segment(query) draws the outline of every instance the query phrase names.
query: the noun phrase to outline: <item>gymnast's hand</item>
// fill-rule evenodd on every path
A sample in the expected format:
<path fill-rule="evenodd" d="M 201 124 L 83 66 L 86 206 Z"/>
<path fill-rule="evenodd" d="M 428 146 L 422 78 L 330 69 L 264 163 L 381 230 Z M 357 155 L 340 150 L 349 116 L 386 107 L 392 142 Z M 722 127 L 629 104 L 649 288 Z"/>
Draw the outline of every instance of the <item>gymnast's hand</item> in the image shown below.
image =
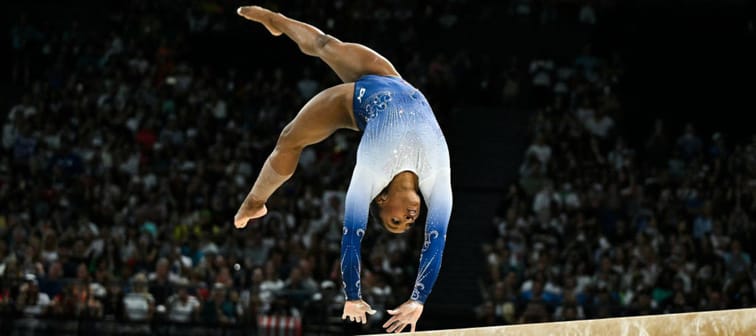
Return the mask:
<path fill-rule="evenodd" d="M 343 311 L 342 320 L 349 318 L 349 320 L 355 322 L 365 324 L 367 323 L 367 318 L 366 313 L 372 315 L 377 312 L 369 306 L 364 300 L 352 300 L 345 302 Z"/>
<path fill-rule="evenodd" d="M 394 315 L 382 326 L 390 333 L 392 332 L 399 333 L 409 324 L 411 327 L 411 332 L 415 332 L 416 321 L 420 318 L 424 307 L 422 303 L 414 300 L 408 300 L 397 308 L 396 309 L 387 311 L 390 315 Z"/>

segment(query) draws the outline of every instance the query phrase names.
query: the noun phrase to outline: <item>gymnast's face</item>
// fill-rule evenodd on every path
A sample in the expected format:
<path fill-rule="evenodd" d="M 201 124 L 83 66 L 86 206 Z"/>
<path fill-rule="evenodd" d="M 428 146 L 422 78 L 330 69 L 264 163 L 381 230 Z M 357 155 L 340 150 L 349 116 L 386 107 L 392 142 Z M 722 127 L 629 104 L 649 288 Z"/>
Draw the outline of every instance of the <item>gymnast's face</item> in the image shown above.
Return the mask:
<path fill-rule="evenodd" d="M 404 190 L 394 191 L 390 187 L 388 192 L 378 196 L 376 202 L 380 208 L 379 216 L 381 219 L 385 228 L 390 232 L 397 234 L 402 233 L 408 230 L 418 217 L 420 210 L 420 204 L 421 200 L 417 192 L 413 190 Z"/>

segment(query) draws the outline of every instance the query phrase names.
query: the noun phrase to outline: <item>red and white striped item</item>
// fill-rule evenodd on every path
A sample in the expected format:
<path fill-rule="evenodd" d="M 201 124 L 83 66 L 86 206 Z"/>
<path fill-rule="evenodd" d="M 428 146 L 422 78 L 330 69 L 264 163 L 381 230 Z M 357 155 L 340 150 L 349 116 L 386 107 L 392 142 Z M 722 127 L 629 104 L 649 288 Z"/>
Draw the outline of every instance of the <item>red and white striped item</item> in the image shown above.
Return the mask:
<path fill-rule="evenodd" d="M 301 318 L 288 316 L 267 315 L 258 316 L 258 335 L 263 336 L 301 336 L 302 334 Z"/>

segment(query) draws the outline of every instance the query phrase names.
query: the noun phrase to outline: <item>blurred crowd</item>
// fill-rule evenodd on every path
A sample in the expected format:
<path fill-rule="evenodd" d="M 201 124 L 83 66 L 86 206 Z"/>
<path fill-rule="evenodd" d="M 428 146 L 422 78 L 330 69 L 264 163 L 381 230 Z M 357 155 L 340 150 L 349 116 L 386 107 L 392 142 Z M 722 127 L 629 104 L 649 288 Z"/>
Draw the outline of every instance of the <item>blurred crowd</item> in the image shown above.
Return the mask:
<path fill-rule="evenodd" d="M 488 268 L 481 284 L 484 301 L 476 310 L 483 324 L 508 324 L 753 307 L 756 302 L 756 267 L 752 261 L 756 248 L 751 242 L 756 236 L 756 226 L 751 218 L 756 216 L 756 139 L 728 139 L 726 133 L 699 134 L 694 123 L 658 119 L 643 129 L 629 129 L 623 123 L 622 91 L 623 65 L 620 55 L 595 56 L 588 45 L 576 57 L 569 59 L 533 59 L 526 79 L 532 82 L 535 105 L 529 128 L 531 142 L 525 150 L 516 181 L 510 185 L 492 222 L 491 239 L 484 247 Z"/>
<path fill-rule="evenodd" d="M 257 170 L 270 152 L 280 130 L 312 95 L 338 81 L 326 66 L 313 61 L 303 66 L 250 67 L 254 73 L 243 73 L 233 66 L 203 64 L 189 40 L 218 36 L 242 26 L 231 1 L 198 2 L 186 9 L 170 1 L 137 1 L 116 5 L 110 13 L 96 20 L 48 21 L 23 12 L 12 25 L 12 81 L 19 90 L 9 111 L 2 115 L 0 176 L 0 315 L 19 317 L 77 318 L 145 322 L 199 323 L 226 326 L 251 325 L 262 315 L 298 316 L 312 324 L 332 321 L 339 326 L 343 299 L 338 261 L 345 191 L 351 173 L 358 134 L 339 132 L 321 144 L 304 149 L 296 176 L 272 197 L 268 206 L 271 211 L 260 223 L 244 230 L 233 229 L 232 217 L 257 176 Z M 363 242 L 363 295 L 380 313 L 408 299 L 422 240 L 419 230 L 394 238 L 374 226 Z M 443 56 L 416 54 L 403 73 L 429 94 L 438 96 L 450 66 Z M 327 18 L 320 9 L 305 16 L 304 5 L 290 15 L 320 22 L 363 20 L 359 16 L 376 11 L 374 21 L 407 20 L 407 10 L 393 13 L 381 7 L 362 11 L 333 10 Z M 359 42 L 372 43 L 382 35 L 377 30 Z M 292 44 L 285 52 L 299 53 Z"/>
<path fill-rule="evenodd" d="M 231 220 L 284 126 L 310 97 L 339 81 L 318 59 L 288 57 L 299 52 L 293 44 L 280 45 L 260 28 L 235 16 L 236 2 L 227 0 L 180 2 L 161 0 L 99 4 L 92 8 L 64 8 L 47 18 L 37 11 L 19 13 L 10 24 L 12 106 L 0 116 L 0 317 L 33 317 L 233 326 L 255 325 L 258 315 L 287 315 L 312 323 L 339 325 L 343 300 L 338 260 L 345 191 L 352 171 L 358 133 L 340 132 L 320 144 L 304 149 L 296 175 L 271 198 L 266 218 L 248 229 L 234 230 Z M 492 227 L 495 239 L 484 247 L 489 267 L 481 286 L 485 300 L 478 310 L 482 323 L 497 324 L 749 306 L 755 297 L 750 255 L 756 252 L 747 242 L 755 234 L 750 219 L 756 207 L 753 191 L 755 143 L 729 144 L 725 134 L 699 135 L 692 124 L 676 134 L 675 125 L 656 122 L 646 142 L 634 143 L 623 138 L 620 87 L 623 69 L 620 56 L 598 57 L 588 44 L 575 59 L 495 59 L 460 45 L 443 45 L 449 34 L 465 34 L 459 27 L 500 20 L 489 7 L 498 6 L 515 22 L 550 24 L 566 20 L 588 27 L 601 20 L 600 7 L 569 1 L 487 1 L 485 6 L 466 1 L 301 2 L 288 2 L 282 12 L 321 26 L 343 40 L 365 43 L 389 58 L 407 80 L 421 89 L 431 102 L 443 129 L 452 108 L 463 103 L 533 109 L 532 140 L 520 170 L 520 180 L 511 186 Z M 408 299 L 415 274 L 423 230 L 417 227 L 403 236 L 391 236 L 373 223 L 363 242 L 363 296 L 380 314 Z M 225 47 L 223 56 L 211 48 L 214 39 L 246 45 Z"/>

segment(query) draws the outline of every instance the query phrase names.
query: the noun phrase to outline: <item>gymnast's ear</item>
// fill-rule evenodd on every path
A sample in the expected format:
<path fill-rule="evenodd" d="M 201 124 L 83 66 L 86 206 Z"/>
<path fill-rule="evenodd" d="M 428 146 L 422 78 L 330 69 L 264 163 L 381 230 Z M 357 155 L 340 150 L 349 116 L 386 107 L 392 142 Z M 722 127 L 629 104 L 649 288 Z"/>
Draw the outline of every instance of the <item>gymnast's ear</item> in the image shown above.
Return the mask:
<path fill-rule="evenodd" d="M 372 203 L 376 205 L 381 206 L 388 200 L 388 191 L 389 187 L 387 186 L 374 198 Z"/>
<path fill-rule="evenodd" d="M 369 213 L 373 221 L 380 224 L 385 226 L 385 222 L 384 224 L 383 221 L 380 216 L 381 210 L 381 205 L 377 202 L 378 198 L 376 196 L 370 204 Z"/>

